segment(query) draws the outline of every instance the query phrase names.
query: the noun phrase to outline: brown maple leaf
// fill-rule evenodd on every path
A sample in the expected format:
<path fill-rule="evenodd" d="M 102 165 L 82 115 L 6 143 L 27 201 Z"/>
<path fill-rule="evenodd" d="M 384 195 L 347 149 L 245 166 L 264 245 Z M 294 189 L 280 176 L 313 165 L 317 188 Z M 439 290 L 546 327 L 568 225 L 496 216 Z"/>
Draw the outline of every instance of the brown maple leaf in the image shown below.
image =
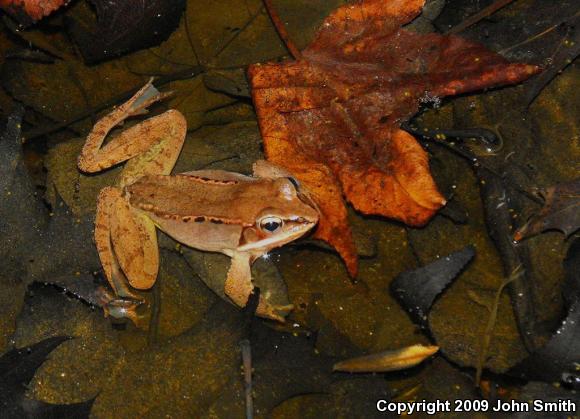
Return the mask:
<path fill-rule="evenodd" d="M 550 187 L 543 190 L 541 194 L 544 198 L 544 207 L 527 222 L 514 233 L 514 240 L 519 241 L 523 239 L 540 233 L 549 230 L 558 230 L 564 233 L 567 238 L 580 228 L 580 177 L 572 181 L 561 183 Z"/>
<path fill-rule="evenodd" d="M 27 25 L 31 24 L 50 14 L 62 6 L 66 5 L 71 0 L 0 0 L 0 8 L 4 9 L 8 13 L 22 24 Z"/>
<path fill-rule="evenodd" d="M 249 69 L 253 97 L 268 159 L 289 169 L 311 191 L 320 207 L 322 216 L 315 236 L 329 243 L 339 252 L 353 277 L 357 272 L 357 257 L 347 219 L 344 197 L 360 212 L 393 218 L 414 226 L 424 225 L 445 202 L 430 174 L 427 154 L 412 136 L 399 128 L 400 124 L 417 112 L 421 102 L 436 100 L 441 97 L 522 81 L 538 71 L 537 66 L 512 63 L 481 45 L 453 36 L 414 33 L 400 28 L 421 12 L 425 0 L 363 0 L 340 7 L 326 18 L 313 41 L 295 61 L 251 65 Z"/>

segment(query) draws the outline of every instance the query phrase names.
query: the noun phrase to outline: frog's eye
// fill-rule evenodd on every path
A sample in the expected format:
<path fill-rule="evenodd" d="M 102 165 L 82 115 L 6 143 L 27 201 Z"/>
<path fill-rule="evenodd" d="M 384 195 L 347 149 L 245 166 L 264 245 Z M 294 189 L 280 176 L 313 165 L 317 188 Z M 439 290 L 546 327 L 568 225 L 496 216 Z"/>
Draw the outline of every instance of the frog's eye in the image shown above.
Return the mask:
<path fill-rule="evenodd" d="M 280 218 L 276 217 L 267 217 L 260 220 L 259 225 L 260 229 L 264 232 L 269 233 L 273 233 L 277 231 L 283 226 L 283 222 Z"/>
<path fill-rule="evenodd" d="M 300 188 L 300 184 L 297 179 L 296 179 L 293 177 L 288 177 L 287 179 L 291 182 L 296 189 L 297 190 L 301 189 Z"/>

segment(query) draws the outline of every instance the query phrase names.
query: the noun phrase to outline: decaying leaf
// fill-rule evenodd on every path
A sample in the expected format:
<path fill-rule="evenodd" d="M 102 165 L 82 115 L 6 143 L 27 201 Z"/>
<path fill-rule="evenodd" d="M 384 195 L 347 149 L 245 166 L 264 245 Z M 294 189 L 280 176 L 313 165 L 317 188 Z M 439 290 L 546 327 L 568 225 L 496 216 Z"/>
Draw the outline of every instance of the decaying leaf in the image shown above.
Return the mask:
<path fill-rule="evenodd" d="M 540 212 L 531 218 L 527 223 L 517 230 L 514 236 L 514 240 L 519 241 L 527 237 L 549 230 L 558 230 L 564 233 L 567 238 L 569 236 L 580 228 L 580 177 L 572 181 L 563 183 L 548 188 L 544 190 L 545 203 Z"/>
<path fill-rule="evenodd" d="M 542 347 L 533 353 L 527 358 L 515 366 L 509 373 L 523 378 L 551 382 L 556 382 L 562 379 L 562 375 L 571 372 L 577 374 L 577 366 L 580 362 L 580 301 L 576 301 L 568 310 L 568 313 L 564 320 L 548 342 Z"/>
<path fill-rule="evenodd" d="M 336 363 L 333 367 L 333 371 L 358 372 L 366 373 L 371 372 L 383 372 L 394 371 L 409 368 L 417 365 L 438 351 L 439 347 L 435 346 L 425 346 L 419 344 L 406 347 L 401 349 L 386 351 L 361 357 L 354 358 Z"/>
<path fill-rule="evenodd" d="M 564 292 L 564 303 L 567 313 L 550 339 L 541 347 L 532 352 L 528 357 L 511 369 L 509 373 L 526 379 L 541 380 L 550 383 L 561 381 L 569 385 L 576 386 L 580 383 L 580 376 L 578 366 L 580 362 L 580 269 L 580 240 L 575 240 L 570 246 L 563 264 L 566 274 L 566 278 L 562 288 Z"/>
<path fill-rule="evenodd" d="M 0 7 L 8 13 L 20 23 L 23 25 L 29 25 L 47 16 L 62 6 L 66 5 L 71 0 L 0 0 Z"/>
<path fill-rule="evenodd" d="M 415 322 L 423 327 L 428 327 L 428 314 L 436 298 L 448 285 L 452 280 L 456 278 L 459 274 L 473 258 L 475 255 L 475 250 L 473 246 L 468 246 L 461 250 L 440 258 L 432 262 L 427 265 L 414 270 L 404 272 L 398 275 L 391 283 L 391 291 L 397 298 L 405 309 L 407 309 Z"/>
<path fill-rule="evenodd" d="M 0 357 L 0 410 L 4 419 L 29 418 L 72 417 L 79 418 L 88 418 L 93 404 L 93 399 L 84 402 L 71 404 L 53 404 L 29 398 L 26 394 L 28 384 L 33 378 L 37 370 L 44 362 L 52 351 L 71 337 L 64 336 L 53 336 L 26 348 L 11 350 Z"/>
<path fill-rule="evenodd" d="M 400 28 L 421 12 L 425 0 L 363 0 L 340 7 L 325 20 L 314 40 L 296 61 L 249 66 L 249 77 L 268 159 L 289 169 L 314 195 L 323 213 L 316 236 L 332 245 L 341 254 L 352 276 L 357 274 L 357 259 L 351 235 L 343 196 L 360 212 L 393 218 L 414 226 L 424 225 L 445 202 L 430 174 L 427 154 L 411 135 L 399 129 L 400 123 L 412 116 L 423 102 L 435 101 L 442 97 L 500 85 L 520 82 L 538 71 L 537 66 L 512 63 L 481 45 L 453 36 L 414 33 Z"/>
<path fill-rule="evenodd" d="M 177 26 L 185 5 L 185 0 L 164 1 L 160 0 L 144 0 L 136 3 L 116 0 L 90 0 L 96 10 L 98 20 L 90 22 L 71 20 L 70 25 L 71 33 L 85 60 L 91 63 L 127 52 L 155 45 L 166 39 Z"/>

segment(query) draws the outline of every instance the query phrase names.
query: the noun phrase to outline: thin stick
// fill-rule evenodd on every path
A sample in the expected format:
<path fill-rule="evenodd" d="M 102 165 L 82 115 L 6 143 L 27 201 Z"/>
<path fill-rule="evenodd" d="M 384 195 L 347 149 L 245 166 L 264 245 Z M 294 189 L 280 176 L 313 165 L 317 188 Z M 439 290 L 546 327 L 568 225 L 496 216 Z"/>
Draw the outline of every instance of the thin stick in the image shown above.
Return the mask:
<path fill-rule="evenodd" d="M 302 54 L 293 42 L 290 37 L 283 22 L 277 13 L 274 8 L 271 0 L 263 0 L 265 6 L 272 22 L 278 34 L 288 50 L 296 61 L 302 59 Z"/>
<path fill-rule="evenodd" d="M 489 316 L 485 331 L 482 337 L 482 341 L 478 355 L 475 379 L 475 386 L 479 387 L 483 370 L 491 341 L 494 327 L 497 319 L 497 315 L 501 296 L 505 287 L 510 283 L 521 276 L 524 272 L 522 265 L 518 265 L 508 278 L 504 278 L 496 292 Z"/>
<path fill-rule="evenodd" d="M 498 10 L 506 6 L 515 0 L 497 0 L 489 6 L 483 9 L 479 12 L 471 16 L 452 28 L 445 33 L 447 34 L 452 34 L 460 32 L 494 13 Z"/>
<path fill-rule="evenodd" d="M 246 405 L 246 419 L 253 419 L 254 415 L 253 414 L 254 410 L 253 406 L 252 387 L 252 369 L 251 348 L 250 343 L 248 339 L 243 339 L 240 343 L 242 358 L 244 374 L 244 386 Z"/>

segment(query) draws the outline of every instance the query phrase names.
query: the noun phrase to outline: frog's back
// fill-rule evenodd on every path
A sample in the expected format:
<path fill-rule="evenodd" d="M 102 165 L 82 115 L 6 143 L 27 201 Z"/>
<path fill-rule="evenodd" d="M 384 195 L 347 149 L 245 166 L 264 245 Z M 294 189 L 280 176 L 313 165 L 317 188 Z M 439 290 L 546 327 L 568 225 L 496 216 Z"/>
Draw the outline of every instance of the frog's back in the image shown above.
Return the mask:
<path fill-rule="evenodd" d="M 159 175 L 145 176 L 125 188 L 132 206 L 161 217 L 165 216 L 180 217 L 204 217 L 228 220 L 242 224 L 253 224 L 257 215 L 263 206 L 259 202 L 270 194 L 275 195 L 274 185 L 271 180 L 239 175 L 230 179 L 219 179 L 183 174 L 185 175 L 167 176 Z"/>

